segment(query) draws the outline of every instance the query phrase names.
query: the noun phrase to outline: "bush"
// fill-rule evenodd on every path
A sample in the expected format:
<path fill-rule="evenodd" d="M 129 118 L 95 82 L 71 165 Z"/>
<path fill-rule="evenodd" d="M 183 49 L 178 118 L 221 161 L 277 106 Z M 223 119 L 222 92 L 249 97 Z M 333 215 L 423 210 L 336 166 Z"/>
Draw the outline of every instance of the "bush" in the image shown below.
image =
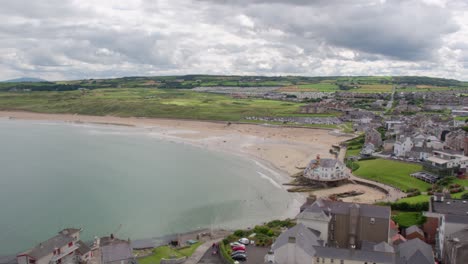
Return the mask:
<path fill-rule="evenodd" d="M 234 233 L 235 236 L 240 237 L 244 237 L 245 236 L 245 232 L 242 230 L 236 230 Z"/>
<path fill-rule="evenodd" d="M 461 197 L 461 199 L 468 199 L 468 193 L 464 193 Z"/>
<path fill-rule="evenodd" d="M 404 202 L 396 203 L 392 203 L 389 202 L 385 203 L 378 203 L 378 205 L 381 205 L 390 206 L 392 210 L 397 211 L 410 212 L 414 212 L 427 211 L 429 208 L 429 202 L 411 203 Z"/>
<path fill-rule="evenodd" d="M 448 176 L 443 178 L 439 180 L 438 180 L 436 184 L 440 186 L 446 186 L 452 183 L 456 178 L 457 177 L 452 176 Z"/>
<path fill-rule="evenodd" d="M 219 247 L 220 247 L 220 251 L 223 258 L 229 263 L 234 264 L 234 260 L 231 258 L 229 253 L 227 249 L 226 248 L 225 244 L 221 243 Z"/>
<path fill-rule="evenodd" d="M 452 188 L 451 190 L 450 188 L 450 193 L 453 194 L 454 193 L 458 193 L 462 191 L 462 189 L 460 188 Z"/>

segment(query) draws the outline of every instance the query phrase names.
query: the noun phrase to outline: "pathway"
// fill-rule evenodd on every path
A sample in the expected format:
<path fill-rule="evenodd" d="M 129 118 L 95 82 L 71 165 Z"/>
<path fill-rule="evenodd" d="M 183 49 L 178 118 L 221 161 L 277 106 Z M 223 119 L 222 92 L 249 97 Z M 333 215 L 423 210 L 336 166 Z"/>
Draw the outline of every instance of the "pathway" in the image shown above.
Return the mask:
<path fill-rule="evenodd" d="M 223 239 L 221 238 L 216 238 L 218 239 L 214 239 L 207 241 L 198 247 L 193 254 L 189 257 L 187 259 L 184 263 L 185 264 L 197 264 L 200 260 L 211 247 L 212 247 L 213 243 L 218 243 Z"/>
<path fill-rule="evenodd" d="M 358 177 L 354 175 L 350 172 L 350 180 L 351 182 L 355 182 L 356 180 L 378 186 L 388 191 L 388 195 L 381 201 L 389 202 L 393 202 L 399 199 L 403 198 L 407 196 L 406 193 L 405 193 L 398 189 L 378 182 Z M 346 153 L 346 147 L 341 147 L 340 150 L 338 157 L 339 160 L 344 163 L 344 161 Z"/>

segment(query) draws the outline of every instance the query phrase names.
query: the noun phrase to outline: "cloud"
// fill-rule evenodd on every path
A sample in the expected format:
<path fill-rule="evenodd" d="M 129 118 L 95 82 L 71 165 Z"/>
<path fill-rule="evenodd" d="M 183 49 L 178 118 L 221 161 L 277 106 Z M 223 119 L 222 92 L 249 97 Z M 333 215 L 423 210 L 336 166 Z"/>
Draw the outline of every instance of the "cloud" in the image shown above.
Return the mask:
<path fill-rule="evenodd" d="M 468 79 L 467 61 L 468 45 L 468 6 L 462 1 L 423 0 L 393 1 L 361 0 L 356 1 L 256 0 L 221 1 L 209 0 L 129 0 L 125 1 L 99 0 L 70 0 L 34 1 L 19 0 L 2 3 L 0 18 L 3 22 L 0 26 L 0 80 L 26 75 L 52 79 L 68 79 L 113 77 L 133 75 L 188 74 L 198 73 L 282 75 L 286 74 L 319 75 L 415 74 Z"/>

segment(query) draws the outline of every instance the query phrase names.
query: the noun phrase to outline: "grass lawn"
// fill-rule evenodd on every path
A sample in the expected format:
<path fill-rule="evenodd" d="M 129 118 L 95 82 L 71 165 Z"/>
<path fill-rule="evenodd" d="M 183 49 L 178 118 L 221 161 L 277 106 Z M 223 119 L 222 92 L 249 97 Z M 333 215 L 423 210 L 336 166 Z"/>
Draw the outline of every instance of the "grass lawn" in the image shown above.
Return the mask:
<path fill-rule="evenodd" d="M 410 176 L 409 174 L 422 170 L 422 166 L 417 164 L 413 164 L 390 160 L 380 159 L 375 159 L 373 160 L 367 160 L 359 161 L 358 163 L 360 167 L 353 173 L 357 176 L 368 179 L 383 183 L 388 185 L 393 186 L 405 191 L 411 188 L 416 188 L 424 192 L 431 185 Z"/>
<path fill-rule="evenodd" d="M 461 196 L 466 193 L 468 193 L 468 191 L 464 191 L 462 192 L 451 194 L 451 197 L 457 199 L 461 199 Z"/>
<path fill-rule="evenodd" d="M 265 116 L 269 117 L 299 113 L 299 107 L 305 104 L 281 101 L 258 99 L 237 99 L 224 95 L 209 93 L 200 93 L 188 90 L 135 88 L 129 89 L 121 88 L 101 89 L 91 90 L 85 93 L 78 91 L 17 93 L 5 92 L 0 93 L 0 110 L 15 110 L 48 113 L 65 113 L 89 115 L 109 115 L 125 117 L 153 117 L 208 120 L 239 121 L 250 116 Z"/>
<path fill-rule="evenodd" d="M 192 255 L 197 248 L 201 245 L 201 242 L 199 242 L 194 244 L 189 247 L 180 250 L 176 250 L 168 246 L 164 246 L 156 248 L 153 250 L 153 254 L 149 256 L 142 258 L 138 259 L 138 263 L 143 264 L 159 264 L 161 259 L 166 258 L 170 258 L 168 257 L 174 256 L 177 258 L 184 257 L 184 256 L 188 257 Z"/>
<path fill-rule="evenodd" d="M 424 221 L 424 217 L 421 212 L 399 212 L 391 218 L 401 227 L 406 228 L 413 225 L 419 225 L 423 223 Z"/>
<path fill-rule="evenodd" d="M 397 201 L 397 203 L 400 203 L 405 202 L 411 204 L 415 204 L 423 202 L 429 202 L 429 199 L 430 197 L 431 196 L 422 194 L 422 195 L 415 196 L 411 197 L 403 198 Z"/>

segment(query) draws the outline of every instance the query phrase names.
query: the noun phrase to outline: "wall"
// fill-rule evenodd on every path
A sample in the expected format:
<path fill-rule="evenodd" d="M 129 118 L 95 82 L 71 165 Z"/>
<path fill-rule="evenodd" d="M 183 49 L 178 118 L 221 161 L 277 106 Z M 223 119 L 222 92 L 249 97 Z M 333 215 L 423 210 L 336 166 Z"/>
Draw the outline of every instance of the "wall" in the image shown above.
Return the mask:
<path fill-rule="evenodd" d="M 278 264 L 310 264 L 311 262 L 311 256 L 310 256 L 303 250 L 295 244 L 291 243 L 289 243 L 279 248 L 274 252 L 275 262 Z"/>
<path fill-rule="evenodd" d="M 181 257 L 183 258 L 173 259 L 161 259 L 160 264 L 179 264 L 185 262 L 185 259 L 186 261 L 187 257 Z"/>

